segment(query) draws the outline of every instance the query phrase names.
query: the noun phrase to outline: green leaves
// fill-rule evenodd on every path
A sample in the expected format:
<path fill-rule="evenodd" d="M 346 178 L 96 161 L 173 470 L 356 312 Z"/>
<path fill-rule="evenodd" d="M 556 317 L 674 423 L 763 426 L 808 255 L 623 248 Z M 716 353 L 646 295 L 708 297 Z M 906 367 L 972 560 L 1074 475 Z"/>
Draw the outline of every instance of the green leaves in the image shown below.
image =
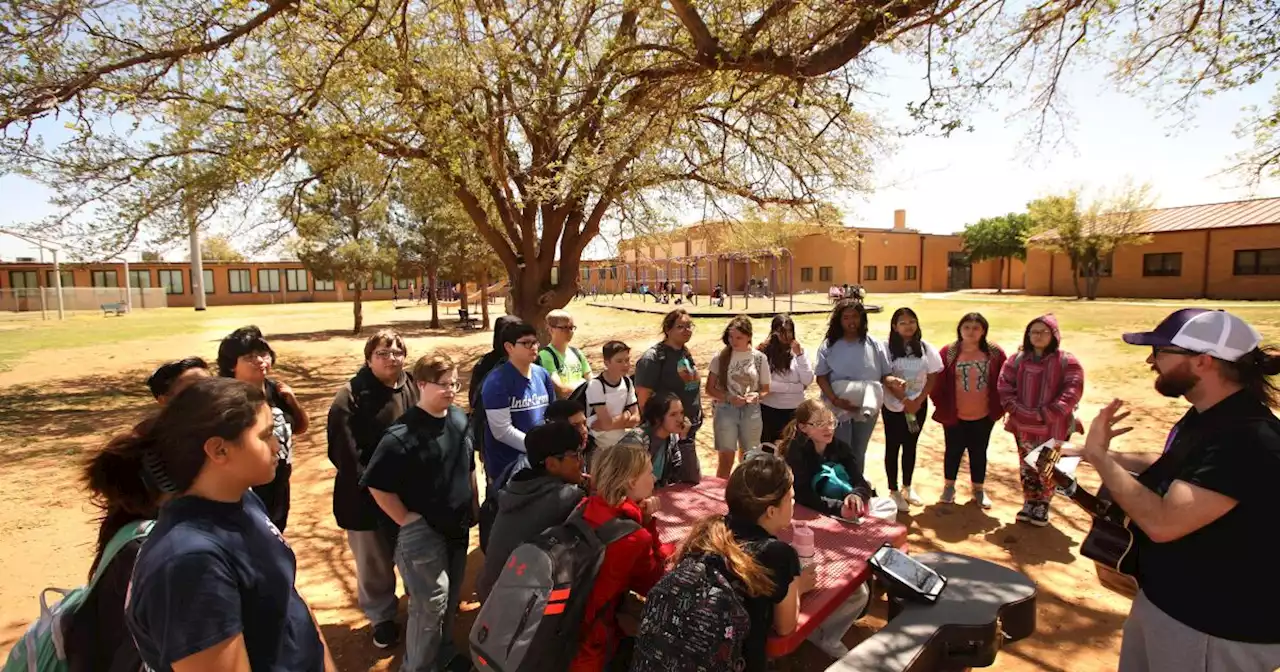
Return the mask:
<path fill-rule="evenodd" d="M 1002 216 L 982 219 L 975 223 L 967 225 L 962 233 L 964 249 L 971 260 L 977 262 L 991 259 L 1010 258 L 1026 259 L 1026 237 L 1032 226 L 1032 218 L 1026 213 L 1010 213 Z"/>

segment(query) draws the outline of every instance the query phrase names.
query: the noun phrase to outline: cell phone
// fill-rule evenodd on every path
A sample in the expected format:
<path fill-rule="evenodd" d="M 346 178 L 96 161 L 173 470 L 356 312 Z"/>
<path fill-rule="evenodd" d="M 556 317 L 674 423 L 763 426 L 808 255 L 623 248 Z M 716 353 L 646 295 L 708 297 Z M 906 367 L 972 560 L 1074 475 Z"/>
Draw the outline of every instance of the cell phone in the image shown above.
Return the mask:
<path fill-rule="evenodd" d="M 935 602 L 945 587 L 947 580 L 931 568 L 914 559 L 887 543 L 874 553 L 868 561 L 871 566 L 889 579 L 892 583 L 929 602 Z"/>

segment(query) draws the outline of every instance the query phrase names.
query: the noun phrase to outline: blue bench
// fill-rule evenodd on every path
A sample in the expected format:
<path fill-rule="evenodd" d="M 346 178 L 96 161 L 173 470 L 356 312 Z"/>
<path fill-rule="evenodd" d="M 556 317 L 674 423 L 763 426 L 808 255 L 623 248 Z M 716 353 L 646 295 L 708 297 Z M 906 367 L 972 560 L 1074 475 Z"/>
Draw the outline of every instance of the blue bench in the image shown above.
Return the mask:
<path fill-rule="evenodd" d="M 129 311 L 126 305 L 122 303 L 105 303 L 100 305 L 105 317 L 113 313 L 117 316 L 121 316 Z"/>

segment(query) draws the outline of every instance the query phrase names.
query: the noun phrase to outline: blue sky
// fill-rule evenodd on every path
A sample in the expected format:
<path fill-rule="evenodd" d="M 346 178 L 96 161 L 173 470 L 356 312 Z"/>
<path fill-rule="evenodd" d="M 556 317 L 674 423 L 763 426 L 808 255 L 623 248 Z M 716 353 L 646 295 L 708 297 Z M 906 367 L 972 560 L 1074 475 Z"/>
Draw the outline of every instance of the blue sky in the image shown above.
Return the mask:
<path fill-rule="evenodd" d="M 1030 199 L 1078 186 L 1097 188 L 1116 184 L 1127 178 L 1152 184 L 1157 205 L 1165 207 L 1280 195 L 1280 181 L 1270 180 L 1251 190 L 1239 177 L 1219 174 L 1232 165 L 1232 155 L 1248 147 L 1248 139 L 1237 139 L 1233 131 L 1244 115 L 1242 109 L 1250 105 L 1264 106 L 1275 89 L 1275 78 L 1249 89 L 1200 101 L 1192 118 L 1181 126 L 1173 115 L 1162 116 L 1148 103 L 1118 92 L 1105 81 L 1105 65 L 1069 74 L 1064 93 L 1075 119 L 1062 146 L 1035 154 L 1025 150 L 1025 123 L 1006 112 L 1018 108 L 1016 101 L 973 118 L 974 133 L 957 132 L 951 138 L 907 137 L 897 141 L 896 150 L 876 165 L 876 190 L 870 194 L 850 194 L 839 203 L 849 225 L 890 227 L 894 209 L 906 209 L 909 226 L 930 233 L 954 232 L 983 217 L 1022 210 Z M 891 123 L 903 123 L 905 102 L 921 97 L 921 68 L 889 56 L 883 73 L 874 79 L 879 97 L 871 104 Z M 45 189 L 13 175 L 0 177 L 0 228 L 50 214 Z M 0 258 L 32 254 L 32 248 L 7 236 L 0 236 Z M 601 256 L 606 247 L 602 240 L 588 248 L 588 256 Z M 56 137 L 61 129 L 54 121 L 40 130 Z M 678 213 L 680 221 L 692 221 L 700 212 Z M 185 250 L 175 248 L 168 256 L 179 259 Z"/>

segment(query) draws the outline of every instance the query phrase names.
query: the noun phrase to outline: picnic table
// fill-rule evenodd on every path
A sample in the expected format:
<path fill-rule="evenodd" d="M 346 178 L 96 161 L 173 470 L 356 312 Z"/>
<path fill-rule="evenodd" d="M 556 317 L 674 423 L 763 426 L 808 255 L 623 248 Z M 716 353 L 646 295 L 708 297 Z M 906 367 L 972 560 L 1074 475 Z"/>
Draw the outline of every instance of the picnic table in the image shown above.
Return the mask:
<path fill-rule="evenodd" d="M 817 588 L 802 596 L 797 628 L 790 635 L 770 637 L 766 651 L 771 658 L 782 657 L 791 653 L 841 604 L 872 575 L 867 559 L 887 541 L 900 548 L 906 544 L 907 529 L 900 524 L 868 517 L 860 524 L 846 523 L 798 505 L 794 506 L 793 521 L 805 521 L 814 532 Z M 655 516 L 661 541 L 676 544 L 687 536 L 694 523 L 707 515 L 728 513 L 724 497 L 725 480 L 706 476 L 698 485 L 680 484 L 661 489 L 655 493 L 661 501 L 661 507 Z M 792 534 L 790 528 L 777 535 L 780 540 L 790 543 Z"/>

